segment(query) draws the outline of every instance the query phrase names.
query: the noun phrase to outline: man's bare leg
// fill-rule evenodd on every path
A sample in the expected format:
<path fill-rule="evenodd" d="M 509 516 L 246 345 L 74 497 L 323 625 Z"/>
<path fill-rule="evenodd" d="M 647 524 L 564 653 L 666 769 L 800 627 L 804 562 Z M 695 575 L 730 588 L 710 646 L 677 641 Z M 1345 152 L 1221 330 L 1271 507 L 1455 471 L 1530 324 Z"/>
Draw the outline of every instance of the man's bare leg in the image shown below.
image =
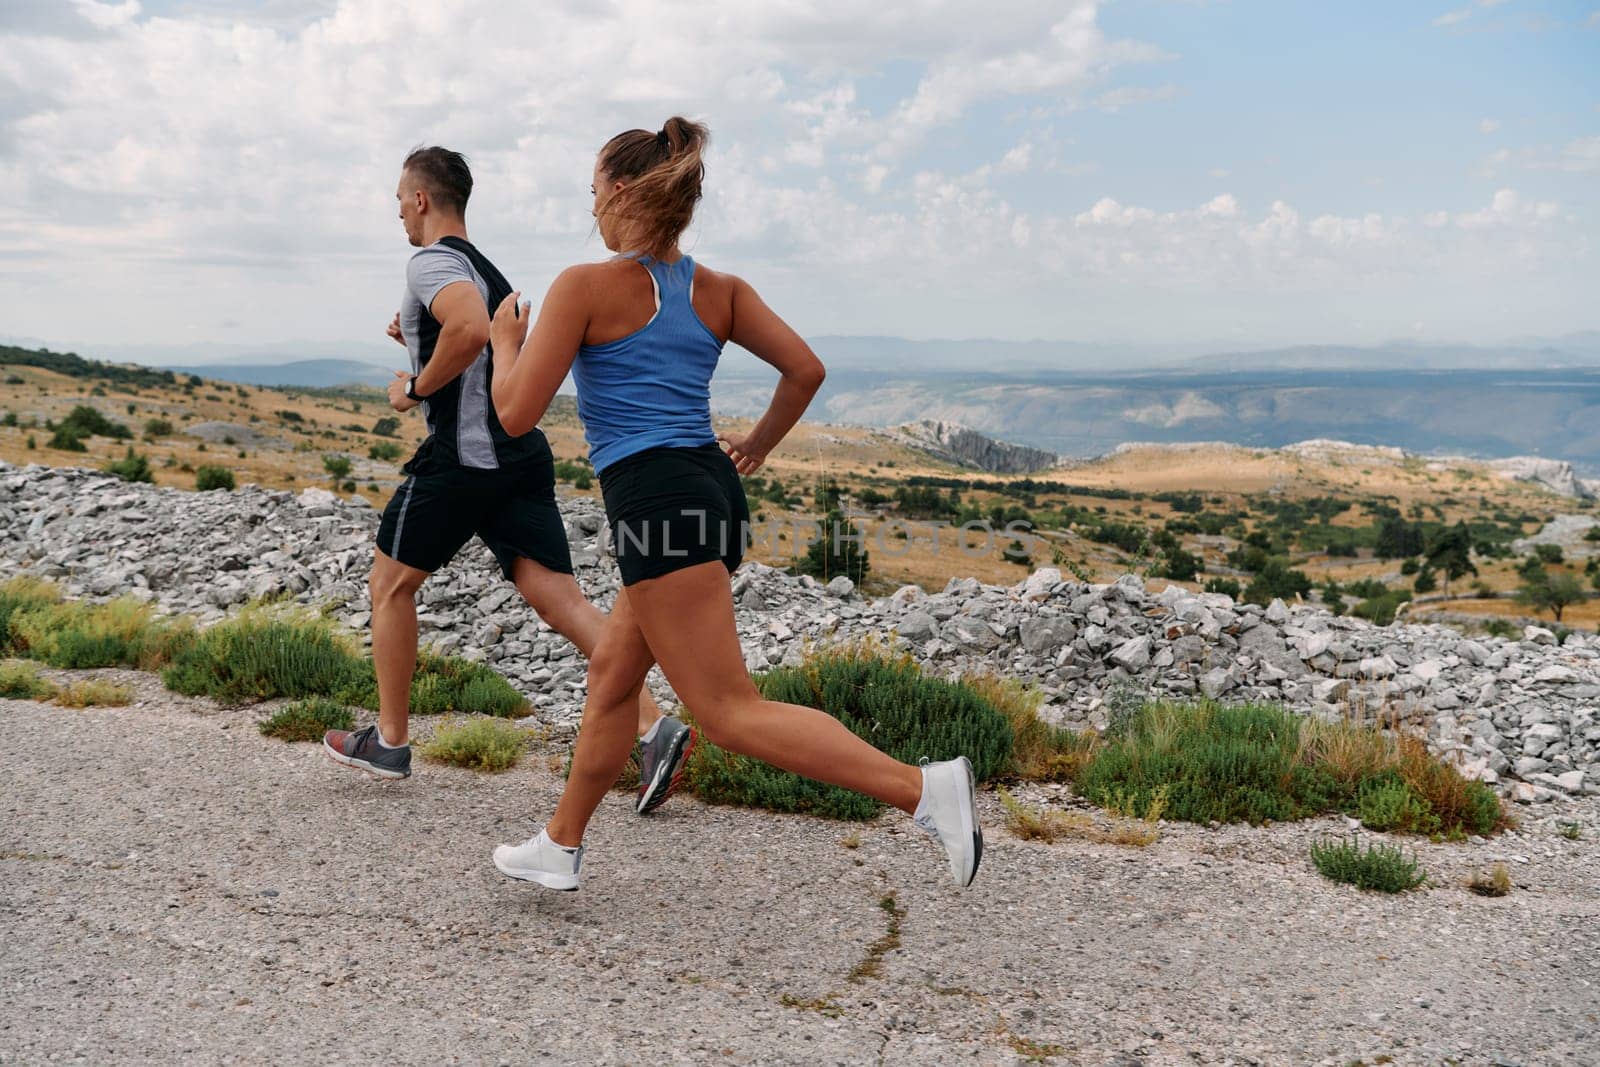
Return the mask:
<path fill-rule="evenodd" d="M 379 691 L 379 727 L 383 740 L 392 747 L 408 742 L 409 696 L 418 653 L 418 628 L 415 597 L 418 590 L 429 575 L 424 571 L 404 565 L 377 549 L 370 580 L 372 652 Z"/>

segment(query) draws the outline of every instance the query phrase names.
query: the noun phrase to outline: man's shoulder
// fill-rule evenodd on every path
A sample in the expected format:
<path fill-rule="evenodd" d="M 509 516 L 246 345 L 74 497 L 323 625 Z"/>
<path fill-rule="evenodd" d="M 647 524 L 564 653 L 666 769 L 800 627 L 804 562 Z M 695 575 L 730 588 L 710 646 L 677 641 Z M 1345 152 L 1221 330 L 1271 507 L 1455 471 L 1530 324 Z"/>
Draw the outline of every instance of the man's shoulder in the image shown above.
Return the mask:
<path fill-rule="evenodd" d="M 408 286 L 418 300 L 428 306 L 436 294 L 446 286 L 461 281 L 469 282 L 481 288 L 486 284 L 469 258 L 463 253 L 447 244 L 437 243 L 417 250 L 409 259 L 406 272 Z"/>
<path fill-rule="evenodd" d="M 419 265 L 426 266 L 457 264 L 470 269 L 471 262 L 469 257 L 462 251 L 448 243 L 441 241 L 415 250 L 408 261 L 408 269 Z"/>

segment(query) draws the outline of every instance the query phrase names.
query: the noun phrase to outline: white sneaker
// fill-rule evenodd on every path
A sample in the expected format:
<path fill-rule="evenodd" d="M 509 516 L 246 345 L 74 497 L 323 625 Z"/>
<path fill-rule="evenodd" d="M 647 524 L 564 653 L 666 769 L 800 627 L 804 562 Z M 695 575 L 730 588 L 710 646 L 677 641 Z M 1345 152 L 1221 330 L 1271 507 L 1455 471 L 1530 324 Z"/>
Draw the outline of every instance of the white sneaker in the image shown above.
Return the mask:
<path fill-rule="evenodd" d="M 922 764 L 924 790 L 913 820 L 942 845 L 948 856 L 952 875 L 959 886 L 966 887 L 973 881 L 981 861 L 983 841 L 976 810 L 974 777 L 971 765 L 964 755 L 953 760 Z"/>
<path fill-rule="evenodd" d="M 579 887 L 583 846 L 570 850 L 552 842 L 542 828 L 538 834 L 519 845 L 498 845 L 493 854 L 494 865 L 505 875 L 515 879 L 534 882 L 553 890 L 576 891 Z"/>

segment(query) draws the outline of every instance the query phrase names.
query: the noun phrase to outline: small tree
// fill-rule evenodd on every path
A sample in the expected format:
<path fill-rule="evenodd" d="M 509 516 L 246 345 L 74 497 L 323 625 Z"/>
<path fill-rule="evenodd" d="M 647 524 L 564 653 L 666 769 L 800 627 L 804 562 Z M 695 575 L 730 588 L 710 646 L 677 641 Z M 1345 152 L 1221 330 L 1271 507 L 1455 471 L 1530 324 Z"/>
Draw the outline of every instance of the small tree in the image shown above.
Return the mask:
<path fill-rule="evenodd" d="M 397 435 L 400 425 L 400 420 L 393 416 L 383 416 L 376 421 L 371 431 L 374 435 L 390 437 Z"/>
<path fill-rule="evenodd" d="M 1560 564 L 1564 562 L 1564 554 L 1561 546 L 1553 544 L 1537 544 L 1533 546 L 1536 555 L 1544 564 Z"/>
<path fill-rule="evenodd" d="M 1188 552 L 1180 547 L 1170 547 L 1165 550 L 1155 576 L 1167 578 L 1176 581 L 1194 581 L 1203 567 L 1203 560 L 1196 555 Z"/>
<path fill-rule="evenodd" d="M 60 450 L 76 452 L 87 452 L 87 447 L 83 442 L 82 437 L 75 427 L 66 424 L 55 428 L 47 447 Z"/>
<path fill-rule="evenodd" d="M 154 479 L 148 460 L 145 456 L 136 454 L 130 445 L 124 458 L 109 463 L 106 470 L 124 481 L 132 482 L 153 483 Z"/>
<path fill-rule="evenodd" d="M 822 522 L 822 537 L 808 547 L 806 555 L 795 562 L 796 573 L 812 576 L 825 581 L 841 575 L 848 576 L 857 586 L 861 585 L 869 569 L 868 553 L 864 545 L 865 537 L 859 528 L 838 509 L 827 513 Z"/>
<path fill-rule="evenodd" d="M 1458 522 L 1455 526 L 1442 530 L 1427 548 L 1425 555 L 1428 568 L 1442 571 L 1444 576 L 1444 593 L 1448 596 L 1451 581 L 1458 579 L 1469 573 L 1475 576 L 1479 573 L 1471 560 L 1471 536 L 1464 523 Z"/>
<path fill-rule="evenodd" d="M 1585 592 L 1576 578 L 1569 574 L 1563 573 L 1547 577 L 1543 582 L 1531 582 L 1519 589 L 1518 600 L 1530 606 L 1536 611 L 1552 611 L 1556 622 L 1560 622 L 1566 607 L 1585 599 Z"/>
<path fill-rule="evenodd" d="M 1290 600 L 1310 592 L 1312 584 L 1308 576 L 1302 571 L 1290 568 L 1284 560 L 1274 557 L 1265 563 L 1244 591 L 1243 599 L 1248 602 L 1265 605 L 1275 598 Z"/>
<path fill-rule="evenodd" d="M 1413 587 L 1415 592 L 1419 594 L 1428 593 L 1437 589 L 1437 582 L 1432 569 L 1422 569 L 1417 575 Z"/>
<path fill-rule="evenodd" d="M 1397 514 L 1384 517 L 1380 522 L 1375 542 L 1375 555 L 1381 559 L 1403 558 L 1417 555 L 1423 551 L 1423 536 L 1419 526 L 1407 522 Z"/>
<path fill-rule="evenodd" d="M 220 466 L 202 465 L 196 472 L 196 486 L 198 491 L 223 490 L 232 490 L 236 487 L 233 473 L 226 468 Z"/>
<path fill-rule="evenodd" d="M 325 470 L 330 476 L 330 480 L 336 483 L 347 478 L 351 470 L 351 462 L 349 458 L 338 455 L 324 454 L 322 460 Z"/>

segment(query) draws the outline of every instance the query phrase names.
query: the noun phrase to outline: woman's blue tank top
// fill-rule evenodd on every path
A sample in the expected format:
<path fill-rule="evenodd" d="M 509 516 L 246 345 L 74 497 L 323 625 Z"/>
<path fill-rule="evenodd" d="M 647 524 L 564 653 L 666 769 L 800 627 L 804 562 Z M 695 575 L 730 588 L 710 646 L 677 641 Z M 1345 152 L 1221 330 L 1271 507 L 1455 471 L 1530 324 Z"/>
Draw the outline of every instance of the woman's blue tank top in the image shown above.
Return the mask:
<path fill-rule="evenodd" d="M 580 346 L 572 371 L 591 461 L 597 472 L 628 456 L 650 448 L 669 446 L 700 446 L 717 441 L 710 421 L 709 384 L 724 346 L 696 315 L 691 302 L 695 264 L 686 254 L 670 265 L 646 256 L 630 256 L 649 272 L 655 291 L 657 311 L 648 323 L 635 332 L 605 344 Z"/>

